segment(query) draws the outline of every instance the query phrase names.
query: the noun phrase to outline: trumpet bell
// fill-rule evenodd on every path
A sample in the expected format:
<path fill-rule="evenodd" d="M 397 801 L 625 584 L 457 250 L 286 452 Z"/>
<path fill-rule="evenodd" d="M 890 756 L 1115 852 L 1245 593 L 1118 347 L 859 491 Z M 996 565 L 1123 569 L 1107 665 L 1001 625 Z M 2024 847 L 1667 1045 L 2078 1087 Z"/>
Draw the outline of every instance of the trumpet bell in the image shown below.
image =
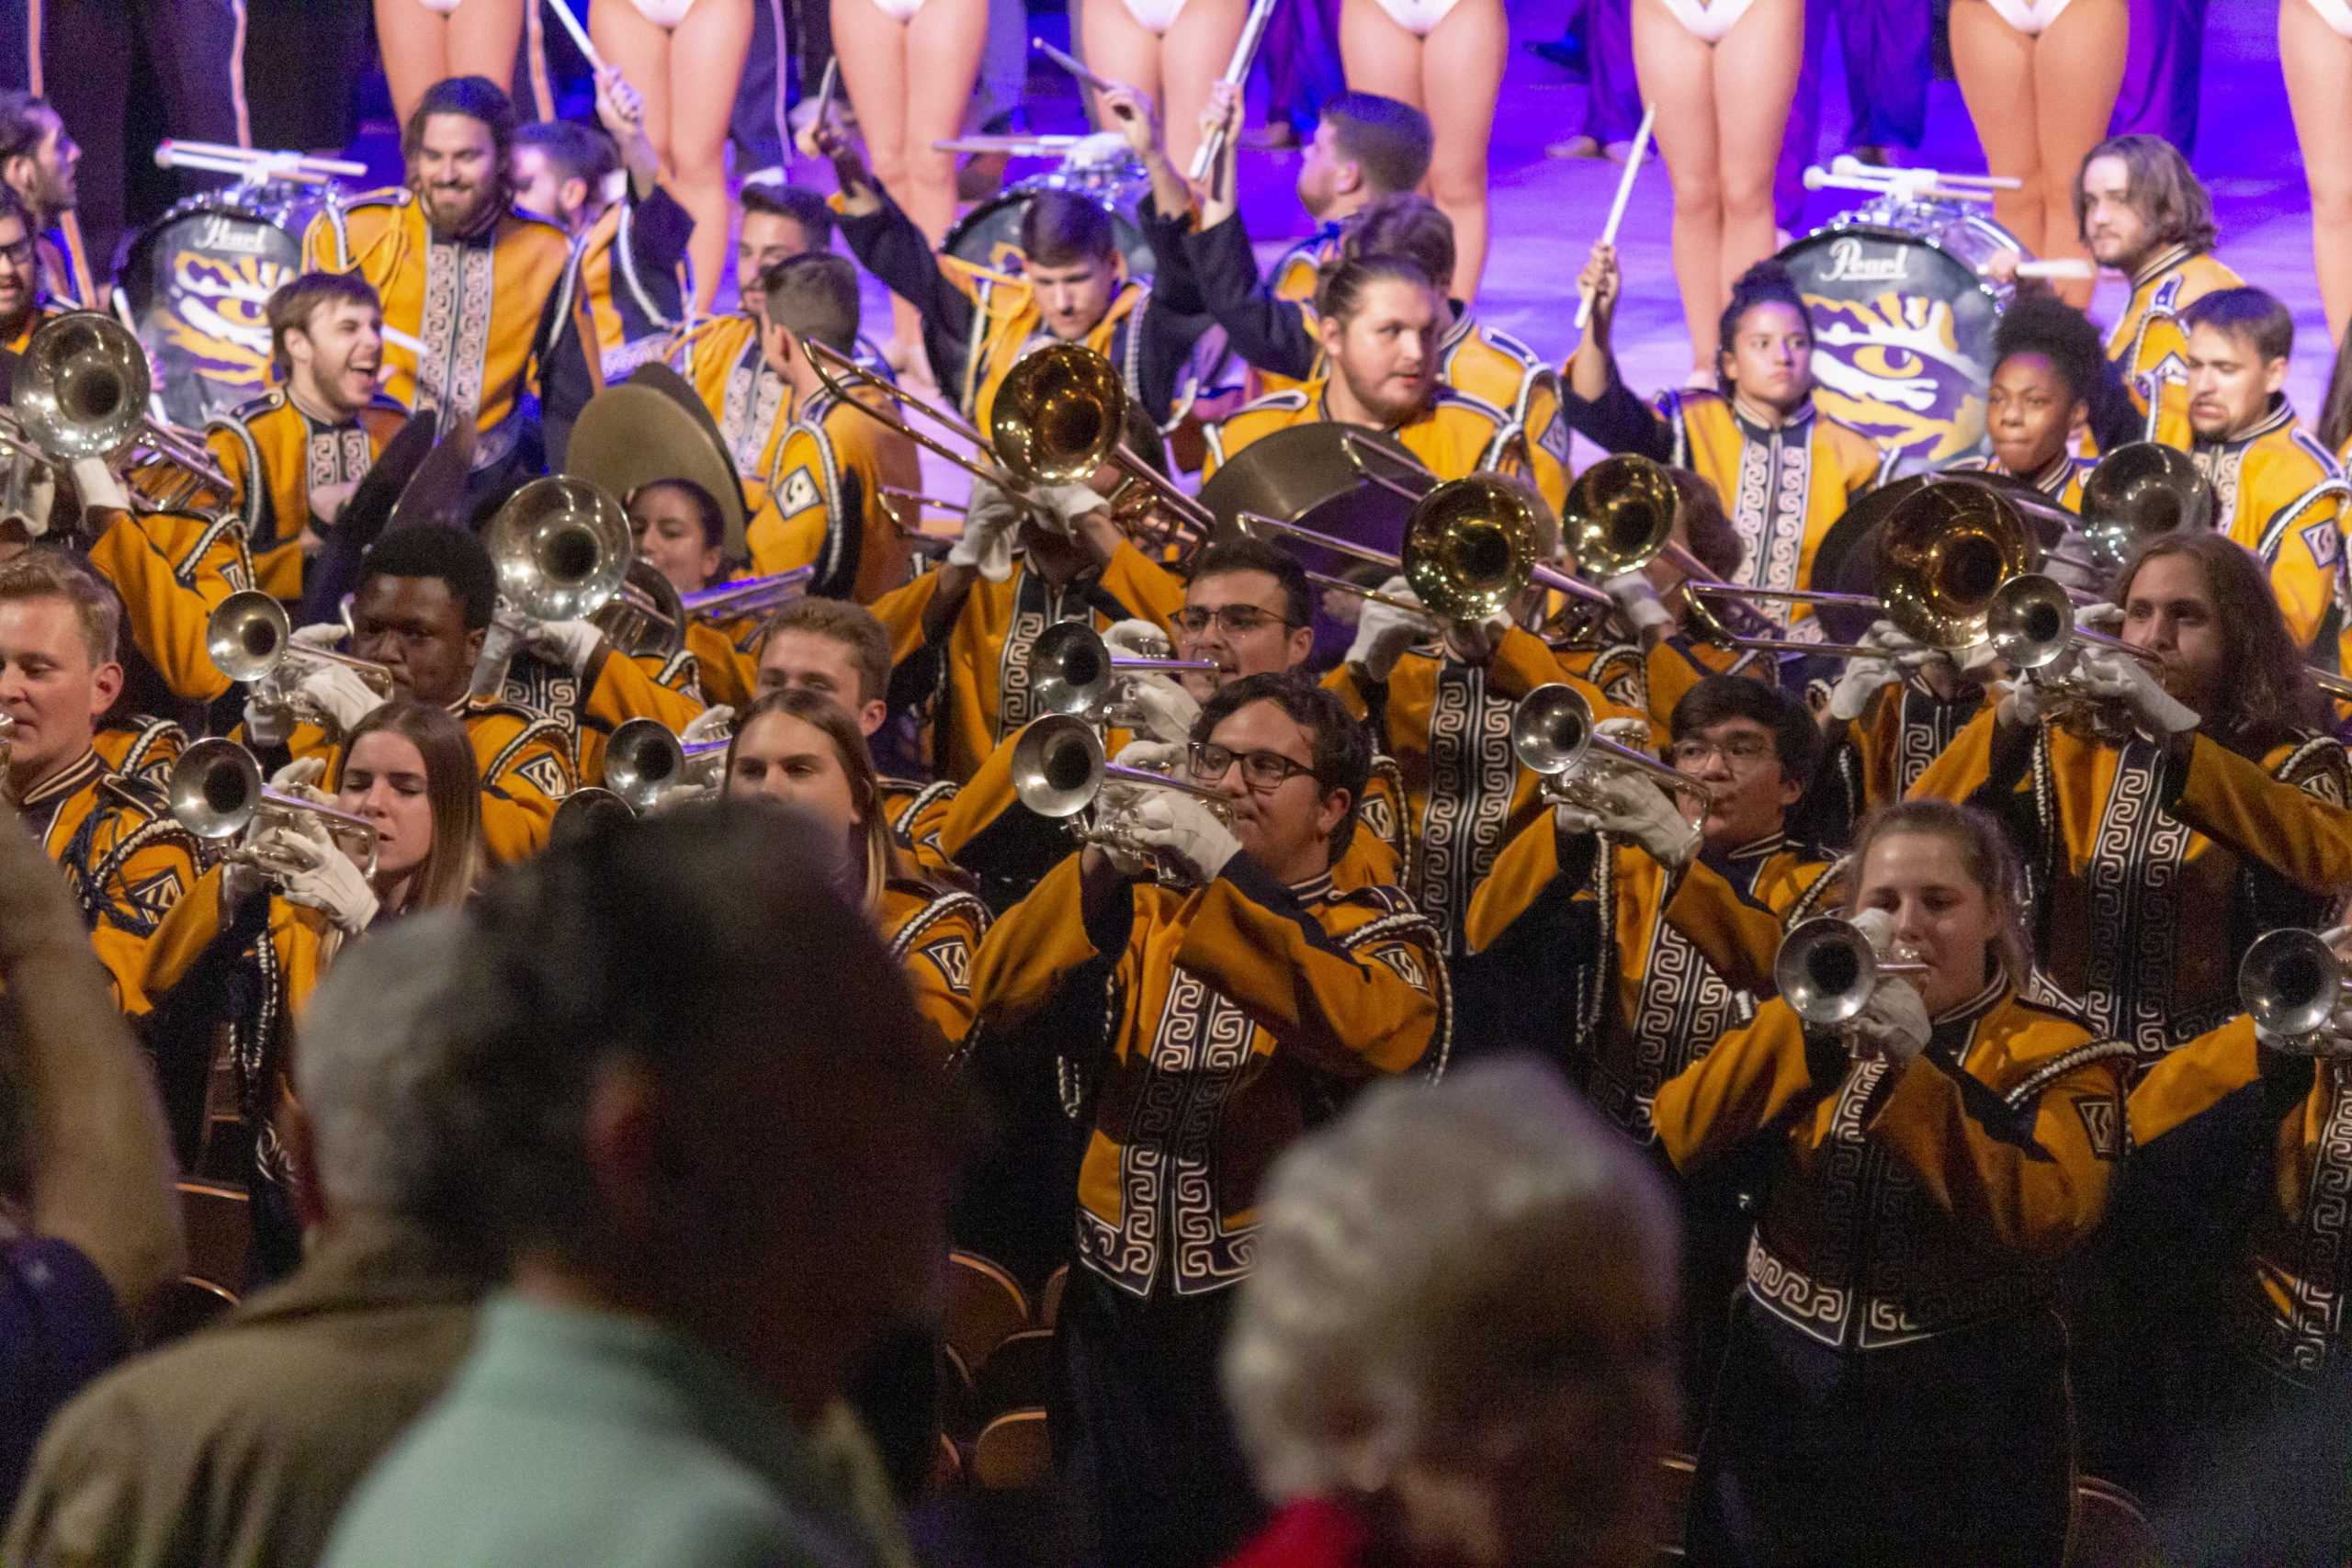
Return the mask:
<path fill-rule="evenodd" d="M 991 408 L 988 444 L 1009 472 L 1023 484 L 1084 483 L 1113 457 L 1124 436 L 1127 394 L 1118 372 L 1107 357 L 1076 343 L 1053 343 L 1022 357 L 1003 378 Z"/>
<path fill-rule="evenodd" d="M 1605 458 L 1586 470 L 1570 486 L 1561 517 L 1563 537 L 1582 575 L 1600 581 L 1640 569 L 1668 546 L 1679 502 L 1679 491 L 1662 466 L 1634 453 Z"/>
<path fill-rule="evenodd" d="M 1106 776 L 1107 761 L 1102 740 L 1090 724 L 1069 715 L 1050 715 L 1031 722 L 1022 731 L 1010 760 L 1013 789 L 1022 805 L 1041 817 L 1061 819 L 1078 815 L 1094 801 Z"/>
<path fill-rule="evenodd" d="M 1593 717 L 1589 703 L 1571 686 L 1556 683 L 1539 687 L 1521 699 L 1514 708 L 1511 724 L 1511 745 L 1518 761 L 1532 773 L 1555 776 L 1578 769 L 1593 739 Z"/>
<path fill-rule="evenodd" d="M 1403 573 L 1419 601 L 1437 618 L 1452 621 L 1483 621 L 1512 603 L 1532 583 L 1543 531 L 1542 502 L 1518 483 L 1494 475 L 1477 474 L 1437 485 L 1413 507 L 1400 552 Z"/>
<path fill-rule="evenodd" d="M 52 458 L 66 462 L 110 454 L 141 430 L 153 378 L 144 351 L 136 336 L 108 315 L 82 310 L 56 317 L 36 331 L 16 367 L 9 391 L 11 409 L 28 439 Z"/>
<path fill-rule="evenodd" d="M 2312 1033 L 2325 1026 L 2344 990 L 2344 965 L 2323 939 L 2312 931 L 2290 928 L 2268 931 L 2251 944 L 2240 964 L 2238 983 L 2240 1000 L 2257 1025 L 2269 1033 L 2289 1037 Z"/>
<path fill-rule="evenodd" d="M 1986 615 L 1986 635 L 1995 651 L 2014 668 L 2025 670 L 2043 669 L 2055 662 L 2074 642 L 2075 605 L 2063 586 L 2049 577 L 2026 572 L 1997 587 Z"/>
<path fill-rule="evenodd" d="M 244 747 L 224 738 L 209 738 L 191 744 L 173 765 L 166 786 L 170 813 L 179 825 L 200 839 L 214 840 L 234 837 L 249 824 L 262 801 L 264 783 L 257 761 Z"/>
<path fill-rule="evenodd" d="M 265 591 L 246 590 L 229 594 L 209 615 L 206 626 L 206 650 L 215 667 L 232 682 L 250 682 L 261 679 L 283 661 L 290 637 L 290 622 L 283 606 Z"/>
<path fill-rule="evenodd" d="M 1821 1028 L 1850 1022 L 1867 1005 L 1877 980 L 1879 961 L 1867 935 L 1851 921 L 1837 917 L 1818 917 L 1799 923 L 1782 941 L 1774 963 L 1774 978 L 1780 996 L 1805 1022 Z"/>
<path fill-rule="evenodd" d="M 2096 563 L 2109 570 L 2119 570 L 2143 539 L 2171 532 L 2203 532 L 2211 527 L 2218 505 L 2213 487 L 2188 453 L 2153 441 L 2122 445 L 2100 459 L 2084 479 L 2081 531 Z"/>
<path fill-rule="evenodd" d="M 628 720 L 614 730 L 605 749 L 603 766 L 603 787 L 639 814 L 650 808 L 670 786 L 682 781 L 686 761 L 683 744 L 666 726 L 654 719 L 641 718 Z"/>
<path fill-rule="evenodd" d="M 487 542 L 502 592 L 528 618 L 546 621 L 580 619 L 590 615 L 621 588 L 632 554 L 629 523 L 620 505 L 597 486 L 570 476 L 546 476 L 523 486 L 500 509 L 490 526 Z"/>
<path fill-rule="evenodd" d="M 1083 622 L 1060 622 L 1046 629 L 1034 641 L 1027 662 L 1033 704 L 1045 714 L 1082 716 L 1094 712 L 1109 700 L 1114 677 L 1112 657 L 1104 640 Z"/>
<path fill-rule="evenodd" d="M 2038 568 L 2041 552 L 2018 507 L 1996 487 L 1955 476 L 1929 482 L 1894 508 L 1882 526 L 1880 591 L 1890 619 L 1913 639 L 1945 649 L 1963 649 L 1984 641 L 1996 594 L 2005 582 Z"/>

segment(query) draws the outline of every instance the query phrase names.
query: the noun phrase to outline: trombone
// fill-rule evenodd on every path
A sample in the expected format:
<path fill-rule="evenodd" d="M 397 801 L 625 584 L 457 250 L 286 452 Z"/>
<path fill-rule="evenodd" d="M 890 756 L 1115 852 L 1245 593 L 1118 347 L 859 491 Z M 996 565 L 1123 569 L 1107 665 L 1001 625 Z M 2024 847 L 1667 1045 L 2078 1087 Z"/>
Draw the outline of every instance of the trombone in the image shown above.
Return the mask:
<path fill-rule="evenodd" d="M 173 765 L 166 786 L 170 813 L 180 827 L 207 840 L 228 840 L 256 825 L 264 831 L 311 818 L 321 821 L 367 874 L 374 872 L 378 834 L 372 823 L 356 814 L 267 786 L 256 758 L 242 745 L 220 737 L 193 742 Z M 288 848 L 259 842 L 239 846 L 227 859 L 254 866 L 275 879 L 314 867 L 311 859 Z"/>
<path fill-rule="evenodd" d="M 1131 727 L 1138 718 L 1125 694 L 1122 672 L 1216 672 L 1216 661 L 1113 654 L 1104 639 L 1084 622 L 1061 622 L 1048 627 L 1034 640 L 1024 663 L 1033 702 L 1044 714 L 1079 716 L 1100 724 Z"/>
<path fill-rule="evenodd" d="M 707 789 L 718 782 L 732 739 L 728 736 L 684 743 L 664 725 L 652 718 L 634 718 L 616 727 L 606 745 L 603 764 L 603 788 L 639 816 L 648 812 L 673 788 Z"/>
<path fill-rule="evenodd" d="M 2323 933 L 2285 927 L 2265 933 L 2249 947 L 2238 969 L 2238 998 L 2249 1015 L 2266 1033 L 2294 1041 L 2320 1035 L 2335 1047 L 2313 1055 L 2352 1055 L 2329 1028 L 2334 1012 L 2352 998 L 2352 978 Z"/>
<path fill-rule="evenodd" d="M 295 689 L 304 666 L 338 665 L 353 671 L 370 690 L 388 701 L 396 689 L 390 670 L 382 664 L 293 639 L 288 612 L 264 590 L 243 590 L 230 594 L 207 616 L 205 648 L 214 667 L 231 681 L 254 686 L 254 700 L 279 703 L 312 722 L 325 723 L 327 716 Z"/>
<path fill-rule="evenodd" d="M 1603 776 L 1628 772 L 1643 773 L 1673 793 L 1712 803 L 1717 795 L 1713 785 L 1680 771 L 1639 750 L 1620 744 L 1596 733 L 1591 706 L 1579 692 L 1563 682 L 1539 686 L 1519 701 L 1512 714 L 1510 735 L 1513 752 L 1522 766 L 1544 778 L 1544 795 L 1577 806 L 1590 806 L 1597 800 L 1589 785 Z"/>
<path fill-rule="evenodd" d="M 22 440 L 8 439 L 56 465 L 110 455 L 132 441 L 150 449 L 160 462 L 186 470 L 187 477 L 153 505 L 162 510 L 180 502 L 198 486 L 233 498 L 238 489 L 196 438 L 152 418 L 146 411 L 153 389 L 153 373 L 140 339 L 112 318 L 97 311 L 75 310 L 48 321 L 34 333 L 17 363 L 10 391 L 10 411 Z"/>
<path fill-rule="evenodd" d="M 640 558 L 630 562 L 620 588 L 593 616 L 614 645 L 633 651 L 658 651 L 673 655 L 684 645 L 686 624 L 695 619 L 717 620 L 767 613 L 805 593 L 817 570 L 813 564 L 763 576 L 733 580 L 683 594 Z"/>
<path fill-rule="evenodd" d="M 469 695 L 479 698 L 494 697 L 503 687 L 507 667 L 530 622 L 573 620 L 590 616 L 619 591 L 633 555 L 630 525 L 619 504 L 597 486 L 571 476 L 545 476 L 525 485 L 499 509 L 489 526 L 486 542 L 498 579 L 500 600 L 473 671 Z"/>
<path fill-rule="evenodd" d="M 1887 977 L 1928 973 L 1929 966 L 1900 946 L 1883 957 L 1870 928 L 1860 921 L 1824 915 L 1802 921 L 1784 936 L 1775 958 L 1773 975 L 1779 994 L 1805 1024 L 1822 1028 L 1843 1028 L 1864 1010 L 1880 983 Z"/>
<path fill-rule="evenodd" d="M 1218 792 L 1190 781 L 1108 761 L 1101 736 L 1087 721 L 1070 715 L 1049 715 L 1029 722 L 1018 734 L 1010 761 L 1014 793 L 1023 805 L 1041 817 L 1060 820 L 1089 814 L 1090 820 L 1073 829 L 1079 840 L 1140 854 L 1149 850 L 1096 807 L 1103 786 L 1110 782 L 1177 791 L 1205 801 L 1221 820 L 1231 824 L 1231 806 Z"/>
<path fill-rule="evenodd" d="M 2083 481 L 2081 537 L 2088 558 L 2053 553 L 2052 558 L 2098 574 L 2118 572 L 2142 540 L 2170 532 L 2200 532 L 2211 528 L 2218 506 L 2214 489 L 2188 454 L 2159 443 L 2144 441 L 2122 445 L 2100 458 Z"/>

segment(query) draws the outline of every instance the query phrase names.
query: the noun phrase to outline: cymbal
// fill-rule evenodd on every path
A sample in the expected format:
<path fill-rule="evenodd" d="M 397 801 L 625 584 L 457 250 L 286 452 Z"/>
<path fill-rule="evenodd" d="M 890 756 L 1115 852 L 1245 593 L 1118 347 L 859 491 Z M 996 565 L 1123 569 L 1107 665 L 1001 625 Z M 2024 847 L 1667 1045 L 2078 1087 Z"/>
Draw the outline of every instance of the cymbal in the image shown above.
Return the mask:
<path fill-rule="evenodd" d="M 685 479 L 710 493 L 719 505 L 724 526 L 724 549 L 731 559 L 745 555 L 746 509 L 739 477 L 717 425 L 687 383 L 665 366 L 641 366 L 628 381 L 597 393 L 579 414 L 567 452 L 567 470 L 620 500 L 642 485 L 662 479 Z"/>

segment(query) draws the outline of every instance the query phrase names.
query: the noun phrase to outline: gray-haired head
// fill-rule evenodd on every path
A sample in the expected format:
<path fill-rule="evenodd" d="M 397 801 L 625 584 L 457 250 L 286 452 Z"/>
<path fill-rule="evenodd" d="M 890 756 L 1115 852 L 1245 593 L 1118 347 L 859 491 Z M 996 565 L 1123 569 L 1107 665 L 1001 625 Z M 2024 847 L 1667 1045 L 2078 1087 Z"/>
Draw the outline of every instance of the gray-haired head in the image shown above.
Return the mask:
<path fill-rule="evenodd" d="M 1589 1110 L 1549 1068 L 1531 1060 L 1482 1065 L 1430 1088 L 1399 1079 L 1370 1089 L 1340 1121 L 1299 1141 L 1275 1166 L 1264 1191 L 1254 1261 L 1225 1346 L 1224 1385 L 1261 1489 L 1272 1499 L 1385 1491 L 1411 1465 L 1460 1471 L 1467 1455 L 1509 1456 L 1482 1476 L 1492 1493 L 1544 1493 L 1498 1501 L 1544 1540 L 1513 1562 L 1551 1561 L 1555 1542 L 1621 1535 L 1625 1502 L 1605 1495 L 1655 1467 L 1649 1445 L 1670 1438 L 1675 1400 L 1672 1348 L 1679 1221 L 1662 1179 L 1633 1144 Z"/>

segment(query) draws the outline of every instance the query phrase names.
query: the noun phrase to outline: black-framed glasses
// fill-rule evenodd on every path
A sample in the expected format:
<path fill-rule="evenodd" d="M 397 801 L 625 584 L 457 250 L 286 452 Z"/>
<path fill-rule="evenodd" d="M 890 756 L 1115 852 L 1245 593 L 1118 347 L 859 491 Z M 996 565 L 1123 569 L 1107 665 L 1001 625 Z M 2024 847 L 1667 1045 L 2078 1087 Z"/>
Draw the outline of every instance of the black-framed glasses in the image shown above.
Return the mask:
<path fill-rule="evenodd" d="M 1674 743 L 1669 751 L 1669 759 L 1676 767 L 1686 770 L 1698 766 L 1710 756 L 1718 755 L 1736 767 L 1747 767 L 1775 754 L 1776 747 L 1772 738 L 1748 735 L 1736 735 L 1718 739 L 1690 738 Z"/>
<path fill-rule="evenodd" d="M 17 266 L 29 266 L 35 262 L 37 254 L 35 240 L 28 236 L 15 243 L 0 246 L 0 257 Z"/>
<path fill-rule="evenodd" d="M 1294 775 L 1313 775 L 1313 768 L 1279 753 L 1267 750 L 1237 751 L 1212 742 L 1193 743 L 1189 750 L 1189 766 L 1194 782 L 1207 785 L 1221 781 L 1238 761 L 1245 784 L 1253 790 L 1266 793 L 1277 789 Z"/>
<path fill-rule="evenodd" d="M 1177 629 L 1196 636 L 1214 624 L 1227 635 L 1239 636 L 1271 626 L 1291 628 L 1299 624 L 1275 613 L 1258 606 L 1238 604 L 1214 607 L 1186 607 L 1170 617 Z"/>

